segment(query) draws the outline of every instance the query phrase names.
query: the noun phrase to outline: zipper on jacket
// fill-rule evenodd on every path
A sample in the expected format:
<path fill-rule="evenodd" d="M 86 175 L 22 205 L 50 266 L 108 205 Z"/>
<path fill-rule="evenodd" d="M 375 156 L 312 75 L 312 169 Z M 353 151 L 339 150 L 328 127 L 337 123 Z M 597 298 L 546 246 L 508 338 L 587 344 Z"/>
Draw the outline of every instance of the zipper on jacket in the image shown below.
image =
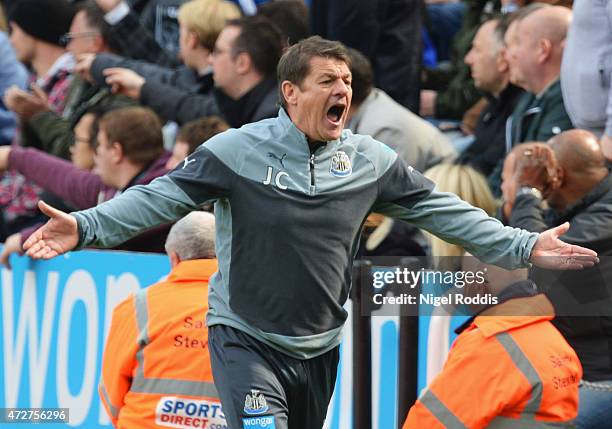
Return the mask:
<path fill-rule="evenodd" d="M 315 190 L 315 153 L 320 147 L 325 146 L 325 143 L 318 142 L 310 146 L 309 170 L 310 176 L 310 194 L 314 196 Z"/>
<path fill-rule="evenodd" d="M 310 156 L 309 162 L 310 180 L 310 184 L 314 189 L 315 183 L 315 156 L 313 152 Z"/>

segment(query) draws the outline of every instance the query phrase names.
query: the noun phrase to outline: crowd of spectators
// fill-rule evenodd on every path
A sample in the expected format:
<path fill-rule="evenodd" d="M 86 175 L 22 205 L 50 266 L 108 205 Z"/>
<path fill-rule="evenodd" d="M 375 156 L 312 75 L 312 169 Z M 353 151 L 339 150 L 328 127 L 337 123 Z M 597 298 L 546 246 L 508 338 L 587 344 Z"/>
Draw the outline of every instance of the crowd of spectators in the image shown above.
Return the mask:
<path fill-rule="evenodd" d="M 568 221 L 572 224 L 564 240 L 596 250 L 601 255 L 612 254 L 612 203 L 609 167 L 612 157 L 612 1 L 579 2 L 552 0 L 445 0 L 319 1 L 285 0 L 250 2 L 218 0 L 4 0 L 0 16 L 0 239 L 5 244 L 0 259 L 6 266 L 30 233 L 46 219 L 36 206 L 40 198 L 66 210 L 85 209 L 112 198 L 133 185 L 144 184 L 189 161 L 188 156 L 214 134 L 277 115 L 280 108 L 276 66 L 285 48 L 314 34 L 343 42 L 350 48 L 353 96 L 346 127 L 356 134 L 367 134 L 388 145 L 408 164 L 430 177 L 442 191 L 452 192 L 512 226 L 540 232 Z M 604 316 L 556 318 L 554 323 L 576 351 L 584 370 L 578 426 L 595 428 L 612 415 L 597 414 L 604 401 L 612 402 L 612 318 Z M 461 256 L 464 250 L 403 224 L 373 213 L 365 225 L 359 257 L 416 255 Z M 121 249 L 162 253 L 169 225 L 128 241 Z"/>

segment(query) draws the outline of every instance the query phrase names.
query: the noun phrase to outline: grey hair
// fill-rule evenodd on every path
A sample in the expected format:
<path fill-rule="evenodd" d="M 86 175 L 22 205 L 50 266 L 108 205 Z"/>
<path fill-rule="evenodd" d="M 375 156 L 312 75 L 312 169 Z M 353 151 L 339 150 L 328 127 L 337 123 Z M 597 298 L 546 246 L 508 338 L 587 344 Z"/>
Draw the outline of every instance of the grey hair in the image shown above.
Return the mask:
<path fill-rule="evenodd" d="M 215 219 L 213 215 L 209 213 L 200 211 L 193 211 L 173 225 L 166 240 L 165 247 L 167 253 L 174 252 L 179 256 L 180 260 L 207 259 L 211 259 L 215 258 Z"/>

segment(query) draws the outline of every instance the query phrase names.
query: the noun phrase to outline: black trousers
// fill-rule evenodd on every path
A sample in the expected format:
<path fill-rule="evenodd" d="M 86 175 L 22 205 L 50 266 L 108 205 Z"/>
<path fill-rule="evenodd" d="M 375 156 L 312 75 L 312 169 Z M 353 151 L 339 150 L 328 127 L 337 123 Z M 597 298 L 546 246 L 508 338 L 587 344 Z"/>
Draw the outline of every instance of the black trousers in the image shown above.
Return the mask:
<path fill-rule="evenodd" d="M 266 345 L 242 331 L 223 325 L 214 325 L 209 328 L 209 347 L 213 374 L 229 429 L 321 429 L 323 425 L 336 380 L 339 355 L 339 346 L 313 359 L 302 360 L 293 358 Z"/>

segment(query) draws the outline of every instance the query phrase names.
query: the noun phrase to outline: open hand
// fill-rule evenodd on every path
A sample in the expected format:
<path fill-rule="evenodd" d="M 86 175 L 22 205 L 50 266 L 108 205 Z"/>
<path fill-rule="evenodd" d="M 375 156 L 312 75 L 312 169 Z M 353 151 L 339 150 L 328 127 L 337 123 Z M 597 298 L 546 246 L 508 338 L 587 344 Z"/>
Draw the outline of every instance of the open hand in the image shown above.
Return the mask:
<path fill-rule="evenodd" d="M 587 248 L 563 242 L 559 237 L 567 232 L 571 225 L 567 222 L 561 225 L 543 232 L 539 236 L 532 250 L 530 261 L 535 265 L 541 268 L 563 270 L 577 270 L 593 266 L 599 262 L 596 252 Z"/>
<path fill-rule="evenodd" d="M 106 83 L 111 86 L 112 93 L 121 94 L 137 100 L 140 98 L 141 89 L 145 82 L 144 78 L 133 71 L 125 68 L 108 68 L 103 71 L 103 73 L 106 77 Z"/>
<path fill-rule="evenodd" d="M 50 217 L 47 223 L 33 233 L 25 242 L 23 246 L 27 255 L 34 259 L 50 259 L 61 254 L 68 252 L 77 246 L 79 237 L 78 232 L 77 222 L 75 217 L 52 207 L 41 200 L 38 204 L 39 209 L 46 215 Z"/>

